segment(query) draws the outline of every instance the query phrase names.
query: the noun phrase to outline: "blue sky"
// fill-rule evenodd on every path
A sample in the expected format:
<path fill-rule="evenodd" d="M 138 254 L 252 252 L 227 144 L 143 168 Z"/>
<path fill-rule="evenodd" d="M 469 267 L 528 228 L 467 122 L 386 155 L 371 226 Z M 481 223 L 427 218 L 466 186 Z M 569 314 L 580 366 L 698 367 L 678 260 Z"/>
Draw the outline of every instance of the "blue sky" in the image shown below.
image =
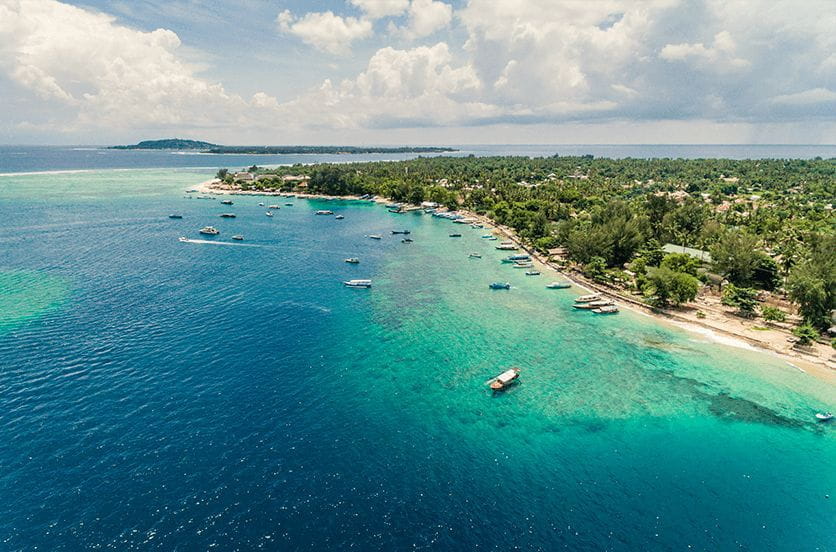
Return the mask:
<path fill-rule="evenodd" d="M 0 143 L 119 143 L 166 136 L 189 137 L 230 144 L 563 143 L 836 143 L 836 8 L 831 0 L 642 0 L 375 0 L 199 2 L 195 0 L 100 1 L 0 0 L 0 118 Z"/>

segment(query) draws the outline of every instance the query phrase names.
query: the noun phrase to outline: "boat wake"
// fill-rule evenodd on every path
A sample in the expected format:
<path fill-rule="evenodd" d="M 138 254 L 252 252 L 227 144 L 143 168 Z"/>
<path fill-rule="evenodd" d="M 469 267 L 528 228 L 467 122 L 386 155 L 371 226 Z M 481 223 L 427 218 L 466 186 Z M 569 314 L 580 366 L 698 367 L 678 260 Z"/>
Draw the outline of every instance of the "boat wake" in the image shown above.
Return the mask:
<path fill-rule="evenodd" d="M 255 244 L 238 243 L 207 240 L 195 239 L 181 238 L 178 240 L 182 243 L 191 243 L 204 244 L 223 245 L 227 246 L 248 247 L 262 247 L 261 245 Z"/>

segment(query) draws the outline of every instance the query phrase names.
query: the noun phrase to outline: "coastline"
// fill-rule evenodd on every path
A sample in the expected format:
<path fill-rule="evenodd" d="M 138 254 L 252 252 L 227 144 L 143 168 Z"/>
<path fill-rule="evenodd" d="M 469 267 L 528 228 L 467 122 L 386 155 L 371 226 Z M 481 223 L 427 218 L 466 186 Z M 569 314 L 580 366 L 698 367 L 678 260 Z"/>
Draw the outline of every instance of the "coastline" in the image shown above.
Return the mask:
<path fill-rule="evenodd" d="M 486 229 L 497 233 L 530 255 L 540 267 L 550 270 L 571 281 L 573 285 L 584 290 L 603 294 L 618 302 L 619 306 L 653 318 L 660 323 L 675 327 L 693 334 L 696 338 L 739 348 L 767 353 L 778 357 L 794 368 L 809 375 L 836 385 L 836 356 L 830 347 L 817 343 L 807 352 L 799 351 L 790 345 L 791 333 L 773 327 L 760 332 L 758 336 L 749 335 L 753 330 L 744 326 L 742 319 L 736 320 L 727 316 L 698 319 L 681 312 L 651 307 L 615 289 L 593 282 L 574 270 L 566 270 L 523 243 L 512 228 L 496 224 L 486 216 L 477 214 L 460 208 L 459 213 L 491 227 Z M 211 179 L 200 183 L 191 188 L 202 194 L 264 196 L 279 196 L 279 192 L 253 191 L 217 186 L 218 179 Z M 390 203 L 389 199 L 376 197 L 372 200 L 362 200 L 356 195 L 339 196 L 292 192 L 295 197 L 305 199 L 371 201 L 379 204 Z"/>

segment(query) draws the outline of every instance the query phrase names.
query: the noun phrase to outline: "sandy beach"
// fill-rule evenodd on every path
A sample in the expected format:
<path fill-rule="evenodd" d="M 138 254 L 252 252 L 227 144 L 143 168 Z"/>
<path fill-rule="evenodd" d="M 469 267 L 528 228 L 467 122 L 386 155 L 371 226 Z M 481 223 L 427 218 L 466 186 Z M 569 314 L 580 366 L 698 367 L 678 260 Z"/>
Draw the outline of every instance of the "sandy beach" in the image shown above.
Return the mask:
<path fill-rule="evenodd" d="M 836 354 L 831 346 L 816 342 L 805 350 L 793 346 L 794 336 L 788 331 L 757 320 L 747 320 L 701 303 L 690 303 L 676 310 L 650 307 L 636 297 L 614 288 L 593 282 L 574 270 L 565 270 L 534 249 L 526 246 L 511 228 L 496 224 L 487 217 L 465 210 L 457 210 L 460 214 L 478 221 L 503 238 L 514 243 L 532 257 L 539 267 L 559 275 L 585 291 L 601 293 L 617 301 L 619 306 L 654 318 L 660 322 L 674 326 L 692 333 L 695 338 L 751 350 L 757 350 L 778 356 L 794 368 L 832 384 L 836 384 Z M 195 185 L 192 189 L 201 194 L 219 194 L 265 196 L 280 196 L 280 192 L 270 192 L 243 190 L 228 186 L 220 186 L 218 179 L 211 179 Z M 306 199 L 344 200 L 360 200 L 359 196 L 336 196 L 293 192 L 294 197 Z M 392 203 L 391 199 L 374 197 L 376 203 Z M 696 312 L 704 312 L 705 318 L 698 318 Z"/>

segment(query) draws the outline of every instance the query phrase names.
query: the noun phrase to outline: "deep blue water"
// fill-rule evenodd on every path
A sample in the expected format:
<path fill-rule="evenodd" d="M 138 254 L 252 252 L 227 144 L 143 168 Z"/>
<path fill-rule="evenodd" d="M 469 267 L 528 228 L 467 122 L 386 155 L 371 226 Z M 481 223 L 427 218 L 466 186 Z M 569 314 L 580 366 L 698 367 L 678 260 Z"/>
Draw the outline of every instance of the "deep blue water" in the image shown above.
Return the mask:
<path fill-rule="evenodd" d="M 293 201 L 268 219 L 256 198 L 236 198 L 232 208 L 181 193 L 214 170 L 113 170 L 0 178 L 0 355 L 0 550 L 249 550 L 406 550 L 834 550 L 836 477 L 828 465 L 836 455 L 834 429 L 812 422 L 812 412 L 836 408 L 835 389 L 771 356 L 717 345 L 628 312 L 604 319 L 571 310 L 572 292 L 544 290 L 545 279 L 529 278 L 499 263 L 501 253 L 469 227 L 462 239 L 448 239 L 451 224 L 422 215 L 395 215 L 369 203 Z M 510 364 L 523 366 L 523 382 L 496 398 L 485 391 L 484 381 Z M 237 245 L 179 243 L 207 223 L 222 229 L 216 243 L 242 232 L 247 240 Z M 342 279 L 373 277 L 372 290 L 346 290 Z M 486 283 L 499 279 L 513 282 L 510 292 L 490 292 Z M 403 244 L 389 231 L 409 227 L 416 243 Z M 344 213 L 345 221 L 312 215 L 320 207 Z M 232 221 L 216 217 L 230 209 L 239 216 Z M 342 262 L 349 255 L 362 259 L 356 267 Z"/>
<path fill-rule="evenodd" d="M 188 152 L 111 150 L 96 146 L 0 146 L 0 173 L 71 170 L 161 168 L 231 168 L 246 167 L 255 164 L 262 166 L 299 163 L 398 160 L 413 158 L 415 154 L 312 155 L 222 155 L 200 154 Z M 704 158 L 719 157 L 736 159 L 753 158 L 798 158 L 807 159 L 816 157 L 831 158 L 836 157 L 836 145 L 452 145 L 460 151 L 443 155 L 522 155 L 526 156 L 579 155 L 591 154 L 599 157 L 622 158 L 626 157 L 643 158 L 663 157 L 680 158 Z"/>

